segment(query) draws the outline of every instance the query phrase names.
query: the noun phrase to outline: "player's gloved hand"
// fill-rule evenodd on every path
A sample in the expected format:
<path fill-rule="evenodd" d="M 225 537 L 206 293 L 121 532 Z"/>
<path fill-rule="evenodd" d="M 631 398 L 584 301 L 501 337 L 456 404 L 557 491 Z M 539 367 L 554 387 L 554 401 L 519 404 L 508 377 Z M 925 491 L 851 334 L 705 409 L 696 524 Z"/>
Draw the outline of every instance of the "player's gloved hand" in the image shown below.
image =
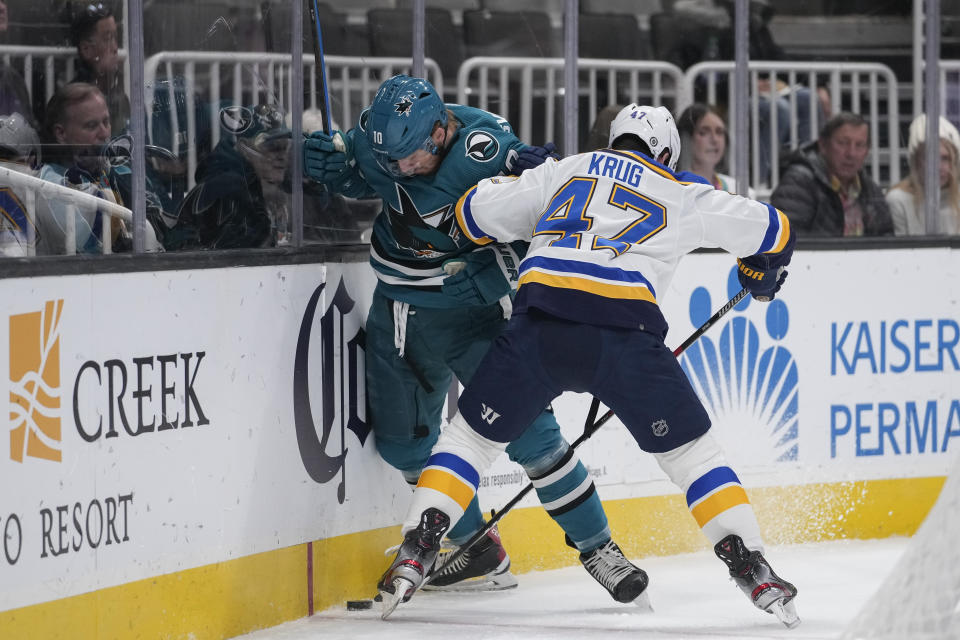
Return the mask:
<path fill-rule="evenodd" d="M 549 158 L 556 159 L 560 158 L 554 143 L 548 142 L 543 147 L 537 146 L 525 146 L 519 153 L 513 168 L 514 172 L 518 175 L 524 171 L 533 168 L 542 164 Z"/>
<path fill-rule="evenodd" d="M 305 137 L 303 143 L 303 160 L 305 176 L 315 181 L 325 184 L 335 183 L 342 173 L 347 170 L 352 160 L 352 149 L 349 148 L 347 140 L 339 131 L 334 131 L 328 134 L 321 131 L 317 131 Z"/>
<path fill-rule="evenodd" d="M 788 273 L 783 266 L 776 267 L 769 264 L 769 257 L 762 255 L 756 255 L 738 259 L 738 278 L 741 285 L 750 292 L 751 296 L 759 302 L 768 302 L 774 299 L 776 294 L 780 289 Z"/>
<path fill-rule="evenodd" d="M 482 248 L 445 262 L 443 266 L 445 272 L 451 275 L 444 279 L 441 289 L 444 294 L 456 299 L 464 305 L 489 305 L 497 302 L 516 286 L 520 258 L 510 245 L 499 244 Z"/>

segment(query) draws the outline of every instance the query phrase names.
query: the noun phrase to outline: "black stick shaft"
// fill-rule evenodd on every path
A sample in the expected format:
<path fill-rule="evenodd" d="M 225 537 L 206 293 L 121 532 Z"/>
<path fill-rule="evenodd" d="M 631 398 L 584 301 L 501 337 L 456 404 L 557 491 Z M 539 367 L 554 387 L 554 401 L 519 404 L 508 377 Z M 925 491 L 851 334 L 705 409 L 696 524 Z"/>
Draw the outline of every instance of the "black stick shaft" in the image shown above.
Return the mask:
<path fill-rule="evenodd" d="M 674 350 L 673 355 L 678 356 L 698 339 L 712 326 L 742 300 L 747 295 L 748 291 L 743 288 L 711 317 L 697 329 L 678 347 Z"/>
<path fill-rule="evenodd" d="M 308 0 L 308 6 L 311 22 L 315 67 L 315 75 L 318 92 L 322 98 L 319 102 L 319 108 L 321 109 L 324 133 L 329 135 L 331 130 L 331 124 L 329 94 L 327 85 L 322 40 L 322 34 L 317 5 L 317 0 Z"/>

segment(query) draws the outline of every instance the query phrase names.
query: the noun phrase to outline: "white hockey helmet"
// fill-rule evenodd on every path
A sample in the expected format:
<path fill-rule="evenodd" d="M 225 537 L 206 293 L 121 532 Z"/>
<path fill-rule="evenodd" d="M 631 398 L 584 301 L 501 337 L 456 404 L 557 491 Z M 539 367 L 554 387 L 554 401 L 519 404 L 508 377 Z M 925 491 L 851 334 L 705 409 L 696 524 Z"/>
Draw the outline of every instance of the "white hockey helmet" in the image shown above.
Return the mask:
<path fill-rule="evenodd" d="M 639 105 L 632 103 L 622 109 L 611 123 L 609 141 L 611 148 L 617 138 L 626 134 L 636 135 L 647 144 L 655 160 L 669 167 L 671 171 L 675 171 L 680 153 L 680 138 L 674 118 L 667 108 Z"/>
<path fill-rule="evenodd" d="M 38 164 L 40 141 L 38 135 L 22 115 L 18 113 L 0 117 L 0 160 L 11 160 L 34 165 Z"/>

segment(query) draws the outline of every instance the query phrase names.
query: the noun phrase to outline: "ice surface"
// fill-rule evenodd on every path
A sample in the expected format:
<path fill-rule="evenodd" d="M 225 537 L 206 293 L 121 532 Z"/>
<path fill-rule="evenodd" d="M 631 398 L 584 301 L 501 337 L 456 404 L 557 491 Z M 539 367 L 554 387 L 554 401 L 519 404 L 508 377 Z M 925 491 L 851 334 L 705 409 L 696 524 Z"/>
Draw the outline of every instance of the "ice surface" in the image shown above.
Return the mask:
<path fill-rule="evenodd" d="M 712 640 L 786 638 L 797 640 L 837 638 L 906 548 L 907 538 L 868 541 L 842 541 L 768 548 L 766 555 L 777 573 L 798 587 L 797 607 L 802 623 L 794 630 L 785 629 L 773 616 L 755 609 L 727 576 L 724 565 L 710 552 L 633 560 L 650 574 L 649 594 L 655 612 L 642 614 L 634 605 L 617 604 L 580 566 L 519 575 L 519 588 L 503 592 L 465 594 L 420 592 L 385 621 L 379 619 L 379 603 L 370 611 L 349 612 L 341 605 L 307 618 L 242 636 L 243 640 L 309 640 L 323 638 L 366 640 L 578 639 L 639 638 L 646 640 Z"/>

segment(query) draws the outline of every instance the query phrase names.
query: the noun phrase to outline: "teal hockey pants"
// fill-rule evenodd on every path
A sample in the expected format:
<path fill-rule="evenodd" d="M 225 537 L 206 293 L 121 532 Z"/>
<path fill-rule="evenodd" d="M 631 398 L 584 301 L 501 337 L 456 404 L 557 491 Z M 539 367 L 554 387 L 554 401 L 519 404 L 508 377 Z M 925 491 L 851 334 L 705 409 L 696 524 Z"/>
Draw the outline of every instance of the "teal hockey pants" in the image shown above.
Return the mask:
<path fill-rule="evenodd" d="M 445 398 L 455 376 L 463 384 L 469 382 L 493 340 L 507 326 L 499 304 L 453 308 L 430 308 L 410 305 L 404 314 L 403 359 L 397 346 L 394 302 L 376 290 L 366 324 L 366 373 L 368 413 L 378 452 L 384 460 L 402 472 L 408 483 L 414 485 L 439 436 Z M 608 523 L 594 485 L 586 469 L 569 447 L 552 412 L 545 410 L 506 450 L 511 460 L 520 464 L 534 483 L 540 501 L 581 552 L 591 550 L 611 539 Z M 463 517 L 447 535 L 453 543 L 462 544 L 483 525 L 483 517 L 475 497 Z"/>

